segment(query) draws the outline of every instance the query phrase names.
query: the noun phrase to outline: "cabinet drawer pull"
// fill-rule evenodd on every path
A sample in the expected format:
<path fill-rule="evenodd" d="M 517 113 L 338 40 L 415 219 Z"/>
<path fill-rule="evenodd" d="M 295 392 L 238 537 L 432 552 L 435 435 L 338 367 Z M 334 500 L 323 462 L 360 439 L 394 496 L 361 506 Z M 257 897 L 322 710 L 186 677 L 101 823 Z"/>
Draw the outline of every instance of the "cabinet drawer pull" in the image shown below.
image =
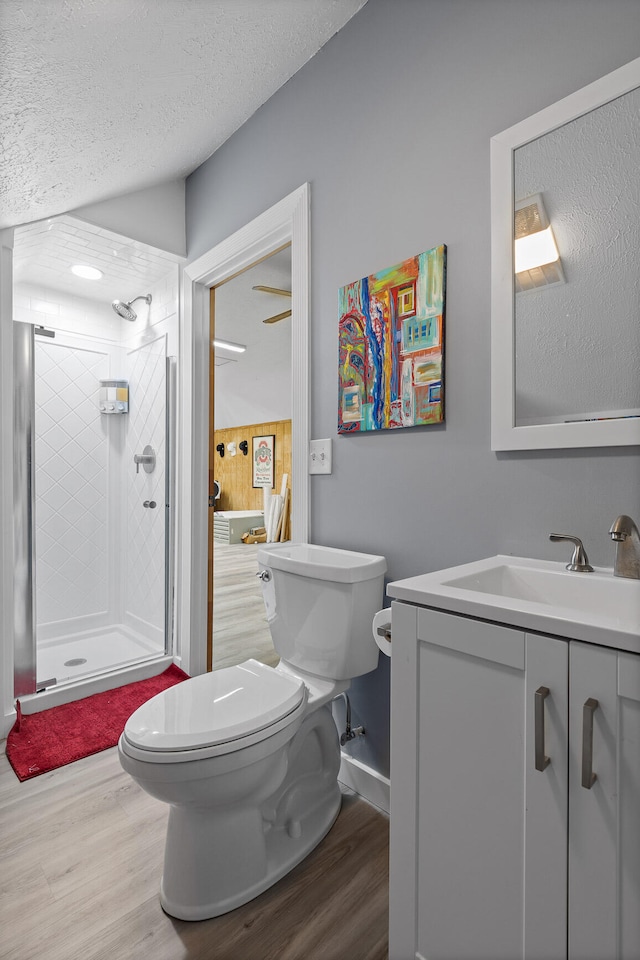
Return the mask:
<path fill-rule="evenodd" d="M 599 705 L 598 699 L 588 698 L 583 705 L 583 729 L 582 752 L 582 771 L 581 784 L 583 788 L 590 790 L 598 775 L 593 772 L 593 720 L 595 711 Z"/>
<path fill-rule="evenodd" d="M 549 688 L 542 686 L 535 691 L 535 719 L 534 728 L 535 750 L 535 769 L 538 771 L 544 771 L 551 761 L 549 757 L 545 756 L 545 700 L 549 693 Z"/>

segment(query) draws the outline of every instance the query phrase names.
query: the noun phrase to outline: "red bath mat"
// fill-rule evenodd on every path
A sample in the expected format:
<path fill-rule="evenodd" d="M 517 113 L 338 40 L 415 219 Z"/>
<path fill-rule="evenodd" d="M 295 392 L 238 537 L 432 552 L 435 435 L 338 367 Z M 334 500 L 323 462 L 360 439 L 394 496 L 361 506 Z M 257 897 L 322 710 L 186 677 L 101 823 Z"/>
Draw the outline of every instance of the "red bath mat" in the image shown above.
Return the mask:
<path fill-rule="evenodd" d="M 18 718 L 7 738 L 6 755 L 20 781 L 24 781 L 116 745 L 128 718 L 139 706 L 161 691 L 188 678 L 187 674 L 173 664 L 159 675 L 34 714 L 21 714 L 18 702 Z"/>

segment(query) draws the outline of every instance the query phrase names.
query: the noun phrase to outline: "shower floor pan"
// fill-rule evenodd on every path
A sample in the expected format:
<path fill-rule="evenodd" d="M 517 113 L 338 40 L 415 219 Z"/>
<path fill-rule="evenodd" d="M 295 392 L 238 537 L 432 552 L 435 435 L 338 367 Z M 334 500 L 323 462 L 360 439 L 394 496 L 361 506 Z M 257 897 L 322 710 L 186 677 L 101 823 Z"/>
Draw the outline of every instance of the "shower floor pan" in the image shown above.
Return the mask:
<path fill-rule="evenodd" d="M 44 683 L 55 677 L 57 684 L 76 680 L 83 677 L 97 675 L 125 665 L 164 655 L 164 647 L 155 646 L 148 640 L 119 625 L 115 625 L 93 632 L 89 635 L 72 635 L 54 640 L 46 641 L 37 645 L 37 677 L 39 683 Z"/>

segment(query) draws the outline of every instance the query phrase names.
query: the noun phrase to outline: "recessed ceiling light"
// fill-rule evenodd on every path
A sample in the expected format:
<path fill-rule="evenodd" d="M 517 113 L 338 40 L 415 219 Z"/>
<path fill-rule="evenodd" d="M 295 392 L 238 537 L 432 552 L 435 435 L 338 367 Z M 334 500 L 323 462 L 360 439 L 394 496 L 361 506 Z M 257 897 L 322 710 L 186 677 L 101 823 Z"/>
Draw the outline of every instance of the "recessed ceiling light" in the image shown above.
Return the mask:
<path fill-rule="evenodd" d="M 84 279 L 97 280 L 101 279 L 103 275 L 101 271 L 94 267 L 86 265 L 73 265 L 71 268 L 71 272 Z"/>

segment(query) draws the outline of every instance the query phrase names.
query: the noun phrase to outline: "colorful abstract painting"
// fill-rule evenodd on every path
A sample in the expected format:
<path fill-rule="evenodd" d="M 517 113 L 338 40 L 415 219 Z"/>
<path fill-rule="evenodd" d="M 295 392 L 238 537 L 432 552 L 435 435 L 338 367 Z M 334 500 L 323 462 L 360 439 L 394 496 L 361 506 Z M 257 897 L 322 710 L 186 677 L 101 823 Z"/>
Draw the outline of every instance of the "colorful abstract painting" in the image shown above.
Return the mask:
<path fill-rule="evenodd" d="M 446 268 L 446 246 L 441 245 L 394 266 L 342 287 L 339 293 L 339 411 L 338 432 L 342 434 L 434 424 L 444 421 L 444 336 Z"/>

